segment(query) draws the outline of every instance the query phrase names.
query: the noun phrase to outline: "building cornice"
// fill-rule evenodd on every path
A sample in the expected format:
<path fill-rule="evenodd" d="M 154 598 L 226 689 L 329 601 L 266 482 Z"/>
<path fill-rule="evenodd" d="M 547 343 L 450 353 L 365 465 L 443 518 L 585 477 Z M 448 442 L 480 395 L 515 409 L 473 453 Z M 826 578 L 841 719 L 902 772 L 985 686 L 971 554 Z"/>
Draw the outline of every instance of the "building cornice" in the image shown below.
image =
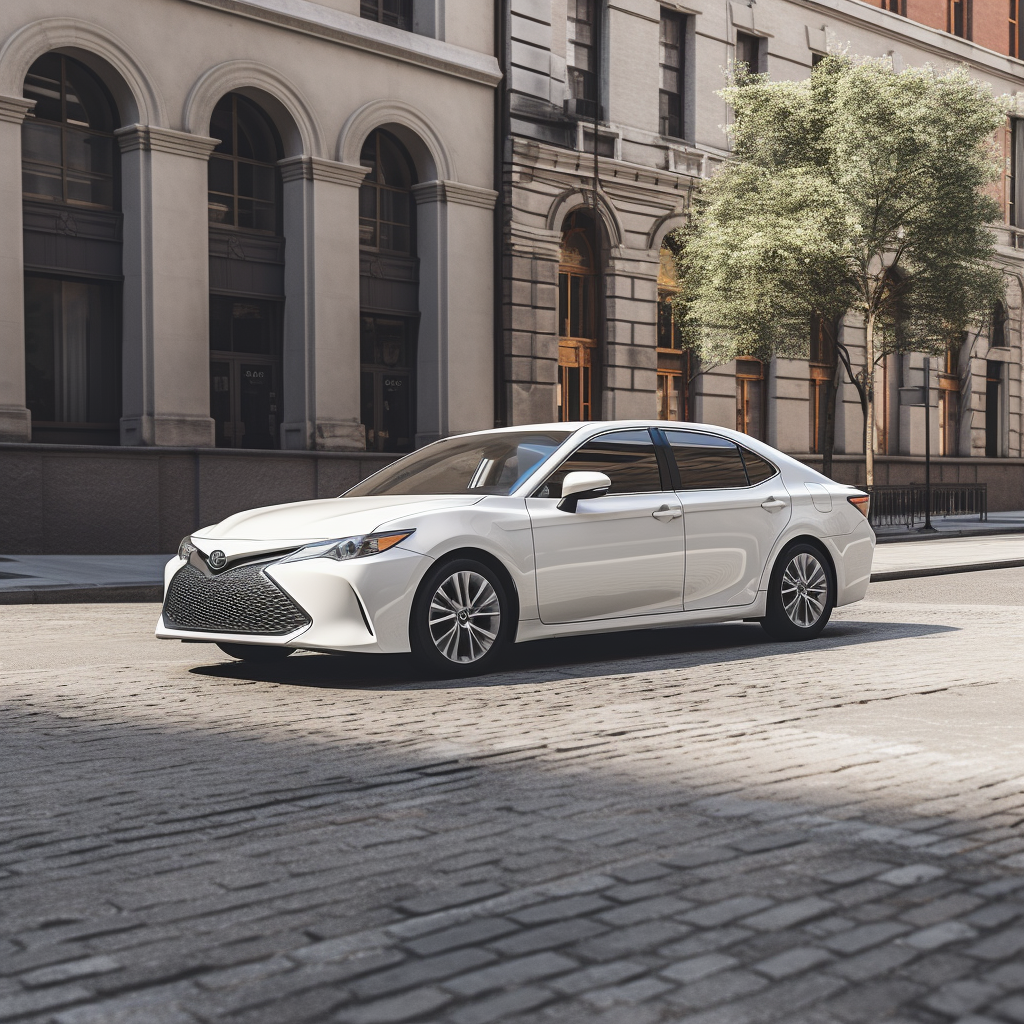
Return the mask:
<path fill-rule="evenodd" d="M 115 131 L 121 151 L 125 153 L 136 151 L 148 152 L 152 151 L 169 153 L 205 161 L 220 142 L 220 140 L 165 128 L 137 124 L 124 127 Z"/>
<path fill-rule="evenodd" d="M 305 180 L 324 181 L 354 187 L 361 185 L 370 168 L 362 166 L 346 164 L 324 159 L 301 156 L 284 159 L 278 163 L 283 181 Z"/>
<path fill-rule="evenodd" d="M 452 181 L 437 180 L 415 185 L 412 190 L 418 204 L 441 202 L 478 207 L 493 211 L 497 198 L 497 191 Z"/>
<path fill-rule="evenodd" d="M 35 106 L 36 100 L 28 100 L 20 97 L 0 96 L 0 121 L 18 124 L 22 123 L 27 115 Z"/>
<path fill-rule="evenodd" d="M 789 0 L 794 5 L 816 13 L 828 21 L 869 27 L 873 33 L 898 43 L 915 46 L 946 62 L 965 63 L 973 68 L 1003 77 L 1024 80 L 1024 62 L 988 49 L 972 42 L 868 4 L 865 0 Z"/>
<path fill-rule="evenodd" d="M 305 0 L 182 0 L 184 2 L 206 7 L 415 65 L 492 87 L 503 79 L 495 57 L 449 43 L 364 19 Z"/>

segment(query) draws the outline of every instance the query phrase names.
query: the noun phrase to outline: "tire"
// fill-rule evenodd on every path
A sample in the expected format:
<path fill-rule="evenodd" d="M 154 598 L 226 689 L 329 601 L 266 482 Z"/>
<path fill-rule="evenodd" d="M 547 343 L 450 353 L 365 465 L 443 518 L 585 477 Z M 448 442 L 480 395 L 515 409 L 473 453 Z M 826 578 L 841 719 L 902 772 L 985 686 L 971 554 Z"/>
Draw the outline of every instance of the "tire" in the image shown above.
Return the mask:
<path fill-rule="evenodd" d="M 410 640 L 413 653 L 419 665 L 434 677 L 457 678 L 487 673 L 494 670 L 504 655 L 512 629 L 512 607 L 505 583 L 492 568 L 474 559 L 462 558 L 443 563 L 433 568 L 423 580 L 413 604 L 410 623 Z"/>
<path fill-rule="evenodd" d="M 786 549 L 779 558 L 772 572 L 768 590 L 766 614 L 760 624 L 772 639 L 783 641 L 799 641 L 815 639 L 827 625 L 835 605 L 836 593 L 833 571 L 828 559 L 819 547 L 809 543 L 799 542 Z"/>
<path fill-rule="evenodd" d="M 250 664 L 274 664 L 282 661 L 294 652 L 294 648 L 275 646 L 255 645 L 232 643 L 218 643 L 217 645 L 225 654 Z"/>

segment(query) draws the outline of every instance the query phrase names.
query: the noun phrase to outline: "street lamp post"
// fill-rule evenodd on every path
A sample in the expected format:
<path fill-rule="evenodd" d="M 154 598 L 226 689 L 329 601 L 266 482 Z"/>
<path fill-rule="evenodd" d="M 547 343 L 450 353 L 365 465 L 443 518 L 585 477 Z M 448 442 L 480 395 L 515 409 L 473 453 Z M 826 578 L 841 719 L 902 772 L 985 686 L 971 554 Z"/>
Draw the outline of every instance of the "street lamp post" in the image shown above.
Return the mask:
<path fill-rule="evenodd" d="M 930 368 L 931 356 L 925 356 L 923 369 L 924 379 L 925 437 L 925 521 L 919 532 L 926 533 L 938 532 L 931 523 L 931 443 L 930 416 L 931 401 Z"/>

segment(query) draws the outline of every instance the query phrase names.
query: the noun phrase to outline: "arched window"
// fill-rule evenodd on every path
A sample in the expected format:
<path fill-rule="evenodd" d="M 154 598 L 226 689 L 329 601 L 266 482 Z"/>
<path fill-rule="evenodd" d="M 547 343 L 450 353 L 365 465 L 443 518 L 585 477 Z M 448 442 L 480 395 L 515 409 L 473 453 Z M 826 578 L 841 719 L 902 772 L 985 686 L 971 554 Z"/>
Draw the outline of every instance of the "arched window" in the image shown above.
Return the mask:
<path fill-rule="evenodd" d="M 689 421 L 693 420 L 690 382 L 694 375 L 693 352 L 683 348 L 681 336 L 673 315 L 673 300 L 679 291 L 672 252 L 667 248 L 661 248 L 658 283 L 657 360 L 657 394 L 658 418 L 664 420 Z"/>
<path fill-rule="evenodd" d="M 210 135 L 220 140 L 208 163 L 208 214 L 210 225 L 210 344 L 211 410 L 217 447 L 272 449 L 280 447 L 283 329 L 284 263 L 281 210 L 281 182 L 277 162 L 284 154 L 278 130 L 264 111 L 249 97 L 230 92 L 217 103 L 211 119 Z"/>
<path fill-rule="evenodd" d="M 1007 346 L 1006 333 L 1007 312 L 1004 304 L 1000 301 L 996 301 L 992 310 L 992 318 L 990 334 L 990 347 L 1003 347 Z"/>
<path fill-rule="evenodd" d="M 121 409 L 121 242 L 118 150 L 113 132 L 121 120 L 109 91 L 88 67 L 69 57 L 50 52 L 30 67 L 24 86 L 25 98 L 36 101 L 22 128 L 23 217 L 24 229 L 26 382 L 27 404 L 32 414 L 33 440 L 66 443 L 118 444 Z"/>
<path fill-rule="evenodd" d="M 231 92 L 216 105 L 211 121 L 211 136 L 220 140 L 209 161 L 209 218 L 212 223 L 279 234 L 278 213 L 279 177 L 276 164 L 281 157 L 281 144 L 272 122 L 255 103 L 243 96 Z"/>
<path fill-rule="evenodd" d="M 416 177 L 414 165 L 403 144 L 388 131 L 380 129 L 368 136 L 361 153 L 361 164 L 369 170 L 360 188 L 361 310 L 361 415 L 368 450 L 391 452 L 411 451 L 415 443 L 415 374 L 418 319 L 418 262 L 416 255 L 415 207 L 412 190 Z"/>
<path fill-rule="evenodd" d="M 597 362 L 596 297 L 596 260 L 594 240 L 594 221 L 589 213 L 578 210 L 568 216 L 564 222 L 560 256 L 558 301 L 559 377 L 557 400 L 559 421 L 591 420 L 593 413 L 593 380 Z"/>

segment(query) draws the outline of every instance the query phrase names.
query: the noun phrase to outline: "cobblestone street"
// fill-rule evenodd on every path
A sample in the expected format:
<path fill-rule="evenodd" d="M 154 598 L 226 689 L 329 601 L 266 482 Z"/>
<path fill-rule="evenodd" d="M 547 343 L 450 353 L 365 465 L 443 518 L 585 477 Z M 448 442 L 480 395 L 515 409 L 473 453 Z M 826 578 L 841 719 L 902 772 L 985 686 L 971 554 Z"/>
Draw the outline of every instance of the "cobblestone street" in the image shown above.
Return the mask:
<path fill-rule="evenodd" d="M 806 645 L 767 644 L 758 625 L 743 624 L 537 643 L 517 650 L 506 674 L 458 683 L 418 682 L 409 661 L 304 655 L 265 671 L 230 662 L 213 647 L 152 640 L 156 605 L 11 606 L 0 609 L 3 714 L 0 731 L 0 1019 L 80 1024 L 291 1024 L 304 1021 L 559 1024 L 803 1024 L 1024 1022 L 1024 722 L 1021 693 L 1024 569 L 1009 569 L 873 585 L 867 601 L 839 613 L 821 639 Z"/>

